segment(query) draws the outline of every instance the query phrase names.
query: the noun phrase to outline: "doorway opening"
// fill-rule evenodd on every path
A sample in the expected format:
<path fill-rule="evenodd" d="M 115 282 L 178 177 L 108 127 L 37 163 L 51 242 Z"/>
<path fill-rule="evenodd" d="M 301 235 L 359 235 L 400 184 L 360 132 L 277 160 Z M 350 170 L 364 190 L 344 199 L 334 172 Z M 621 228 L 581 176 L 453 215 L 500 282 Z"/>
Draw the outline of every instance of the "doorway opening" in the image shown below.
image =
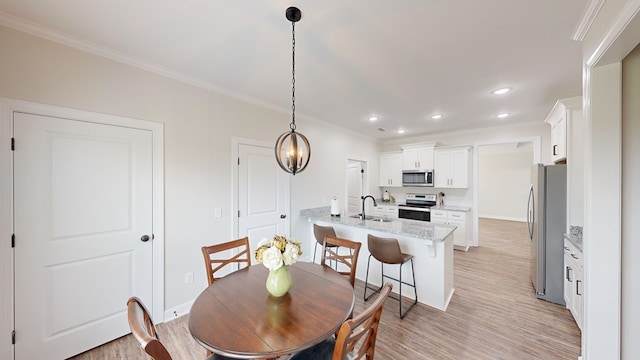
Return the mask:
<path fill-rule="evenodd" d="M 498 142 L 475 145 L 474 158 L 474 207 L 477 211 L 474 215 L 474 246 L 480 246 L 478 237 L 480 223 L 479 219 L 483 218 L 521 222 L 526 222 L 526 210 L 530 178 L 531 165 L 539 161 L 540 155 L 540 138 L 529 138 L 525 139 L 515 139 Z"/>

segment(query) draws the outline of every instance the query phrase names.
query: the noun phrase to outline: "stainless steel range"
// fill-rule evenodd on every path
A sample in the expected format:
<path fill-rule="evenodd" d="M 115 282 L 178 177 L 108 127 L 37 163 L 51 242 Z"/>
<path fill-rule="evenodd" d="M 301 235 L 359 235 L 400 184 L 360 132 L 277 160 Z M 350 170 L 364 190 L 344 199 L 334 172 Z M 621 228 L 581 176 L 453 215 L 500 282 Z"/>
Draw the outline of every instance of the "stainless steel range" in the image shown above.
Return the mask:
<path fill-rule="evenodd" d="M 398 214 L 399 218 L 410 219 L 424 221 L 430 221 L 430 208 L 436 205 L 436 194 L 421 194 L 409 193 L 406 197 L 406 204 L 402 204 L 398 205 Z"/>

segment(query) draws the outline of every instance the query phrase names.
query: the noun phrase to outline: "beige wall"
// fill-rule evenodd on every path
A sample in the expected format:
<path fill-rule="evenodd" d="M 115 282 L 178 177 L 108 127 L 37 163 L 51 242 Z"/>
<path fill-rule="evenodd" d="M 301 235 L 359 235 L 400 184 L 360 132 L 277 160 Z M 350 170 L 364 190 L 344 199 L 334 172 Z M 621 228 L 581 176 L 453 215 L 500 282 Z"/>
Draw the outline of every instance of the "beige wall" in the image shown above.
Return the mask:
<path fill-rule="evenodd" d="M 278 135 L 289 128 L 290 114 L 276 112 L 108 59 L 0 26 L 0 97 L 4 97 L 164 123 L 165 195 L 165 310 L 184 309 L 205 288 L 206 280 L 200 250 L 200 246 L 230 240 L 232 232 L 230 213 L 231 199 L 231 146 L 233 137 L 274 142 Z M 301 241 L 310 241 L 307 225 L 296 216 L 301 208 L 320 206 L 333 195 L 344 197 L 346 158 L 352 155 L 371 162 L 372 184 L 377 185 L 377 154 L 380 146 L 375 141 L 315 120 L 297 118 L 298 129 L 309 138 L 313 152 L 309 168 L 291 179 L 291 213 L 292 235 Z M 195 283 L 184 284 L 184 273 L 192 271 L 195 275 Z M 222 219 L 214 218 L 214 208 L 222 208 Z M 5 295 L 10 285 L 2 281 L 0 287 Z"/>
<path fill-rule="evenodd" d="M 482 147 L 479 156 L 479 163 L 478 216 L 500 219 L 526 222 L 526 210 L 531 180 L 531 167 L 533 163 L 533 153 L 531 149 L 527 151 L 497 152 L 483 152 Z"/>

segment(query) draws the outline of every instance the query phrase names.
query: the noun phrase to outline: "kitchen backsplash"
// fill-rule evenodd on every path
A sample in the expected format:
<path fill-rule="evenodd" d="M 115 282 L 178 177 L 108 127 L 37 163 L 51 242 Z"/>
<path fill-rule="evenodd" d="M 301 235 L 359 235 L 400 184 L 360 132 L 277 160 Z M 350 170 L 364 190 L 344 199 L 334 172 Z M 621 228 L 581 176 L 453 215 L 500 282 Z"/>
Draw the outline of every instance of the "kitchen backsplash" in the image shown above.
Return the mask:
<path fill-rule="evenodd" d="M 384 191 L 387 190 L 392 197 L 395 198 L 395 203 L 400 204 L 405 203 L 407 193 L 432 194 L 438 194 L 441 192 L 445 193 L 444 200 L 444 204 L 452 206 L 461 206 L 472 207 L 473 203 L 472 192 L 470 189 L 444 189 L 432 187 L 404 187 L 400 188 L 396 187 L 380 187 L 380 193 L 377 197 L 382 198 Z"/>

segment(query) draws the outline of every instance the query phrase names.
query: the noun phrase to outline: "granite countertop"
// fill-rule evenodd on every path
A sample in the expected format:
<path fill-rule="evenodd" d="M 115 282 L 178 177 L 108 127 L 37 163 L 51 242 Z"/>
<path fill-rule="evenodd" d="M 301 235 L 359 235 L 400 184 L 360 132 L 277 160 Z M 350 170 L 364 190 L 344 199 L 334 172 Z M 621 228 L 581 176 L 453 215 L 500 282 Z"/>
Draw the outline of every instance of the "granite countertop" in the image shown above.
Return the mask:
<path fill-rule="evenodd" d="M 318 207 L 320 208 L 302 209 L 299 215 L 304 218 L 355 227 L 411 237 L 438 242 L 444 241 L 457 227 L 452 225 L 439 224 L 421 221 L 405 219 L 395 219 L 389 222 L 384 222 L 368 220 L 364 221 L 346 216 L 334 217 L 330 215 L 330 207 Z"/>
<path fill-rule="evenodd" d="M 567 239 L 577 248 L 581 251 L 583 251 L 583 239 L 582 235 L 583 231 L 583 227 L 581 226 L 570 226 L 570 233 L 565 233 L 564 236 Z"/>
<path fill-rule="evenodd" d="M 433 210 L 441 210 L 452 211 L 467 212 L 471 210 L 471 208 L 469 207 L 458 206 L 442 205 L 437 205 L 430 208 Z"/>

